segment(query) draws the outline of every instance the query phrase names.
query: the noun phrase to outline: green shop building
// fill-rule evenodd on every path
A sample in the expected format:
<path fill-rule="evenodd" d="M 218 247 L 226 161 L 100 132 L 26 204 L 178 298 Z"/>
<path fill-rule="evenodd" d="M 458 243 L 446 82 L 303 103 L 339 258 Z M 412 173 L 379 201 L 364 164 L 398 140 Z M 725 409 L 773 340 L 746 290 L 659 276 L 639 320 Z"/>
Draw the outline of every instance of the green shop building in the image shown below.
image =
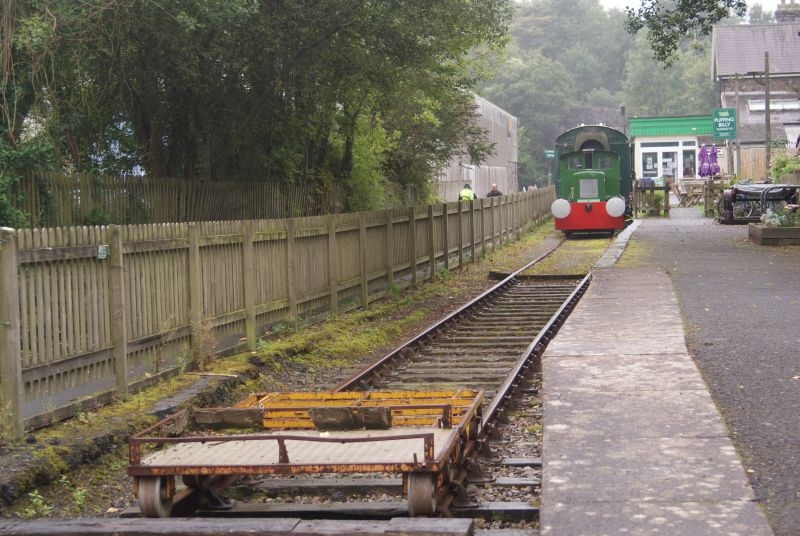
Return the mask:
<path fill-rule="evenodd" d="M 655 117 L 630 118 L 628 122 L 628 131 L 633 153 L 634 170 L 637 178 L 653 178 L 660 177 L 678 180 L 699 178 L 698 171 L 698 155 L 701 144 L 705 142 L 710 149 L 712 141 L 712 128 L 713 124 L 711 115 Z M 718 161 L 722 169 L 722 173 L 726 173 L 726 163 L 725 148 L 724 144 L 718 146 Z"/>

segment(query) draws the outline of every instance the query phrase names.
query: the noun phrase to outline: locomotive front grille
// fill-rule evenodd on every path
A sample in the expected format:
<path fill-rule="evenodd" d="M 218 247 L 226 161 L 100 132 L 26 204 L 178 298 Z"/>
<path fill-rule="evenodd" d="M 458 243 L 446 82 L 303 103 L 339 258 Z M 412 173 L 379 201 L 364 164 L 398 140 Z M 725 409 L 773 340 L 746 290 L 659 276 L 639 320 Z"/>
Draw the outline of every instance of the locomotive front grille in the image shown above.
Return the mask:
<path fill-rule="evenodd" d="M 580 179 L 579 184 L 579 199 L 599 199 L 599 194 L 598 179 L 591 178 L 593 179 Z"/>

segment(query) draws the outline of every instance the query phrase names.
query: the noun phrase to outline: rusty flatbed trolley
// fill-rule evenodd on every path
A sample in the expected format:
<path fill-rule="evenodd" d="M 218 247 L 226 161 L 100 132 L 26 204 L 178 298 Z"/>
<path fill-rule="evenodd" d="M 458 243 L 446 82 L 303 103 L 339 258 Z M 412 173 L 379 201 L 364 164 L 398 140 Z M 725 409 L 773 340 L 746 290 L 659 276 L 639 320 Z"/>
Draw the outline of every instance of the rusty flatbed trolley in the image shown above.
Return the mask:
<path fill-rule="evenodd" d="M 410 516 L 432 515 L 447 495 L 452 473 L 463 465 L 480 431 L 483 391 L 462 390 L 458 391 L 298 393 L 264 393 L 251 395 L 233 408 L 183 410 L 131 437 L 129 474 L 134 477 L 134 492 L 139 500 L 142 513 L 148 517 L 169 517 L 175 505 L 193 495 L 194 508 L 220 501 L 218 493 L 238 480 L 242 475 L 265 474 L 282 475 L 391 472 L 402 473 Z M 210 435 L 212 429 L 228 431 L 233 428 L 246 429 L 251 433 Z M 181 476 L 186 489 L 177 490 L 176 479 Z"/>

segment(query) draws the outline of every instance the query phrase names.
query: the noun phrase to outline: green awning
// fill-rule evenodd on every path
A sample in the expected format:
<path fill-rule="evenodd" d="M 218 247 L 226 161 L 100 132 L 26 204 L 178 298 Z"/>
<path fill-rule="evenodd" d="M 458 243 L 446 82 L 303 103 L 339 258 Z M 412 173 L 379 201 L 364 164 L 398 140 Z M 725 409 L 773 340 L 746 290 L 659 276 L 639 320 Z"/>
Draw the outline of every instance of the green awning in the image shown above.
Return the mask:
<path fill-rule="evenodd" d="M 629 138 L 643 137 L 684 136 L 693 136 L 712 135 L 712 115 L 702 116 L 662 117 L 630 118 L 628 124 Z"/>

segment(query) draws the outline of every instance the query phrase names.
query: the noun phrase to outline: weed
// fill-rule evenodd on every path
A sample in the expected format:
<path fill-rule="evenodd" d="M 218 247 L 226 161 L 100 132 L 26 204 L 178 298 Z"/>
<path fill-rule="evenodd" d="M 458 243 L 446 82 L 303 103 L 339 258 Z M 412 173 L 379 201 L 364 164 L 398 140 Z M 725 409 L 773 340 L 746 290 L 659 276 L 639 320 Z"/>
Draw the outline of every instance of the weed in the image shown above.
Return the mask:
<path fill-rule="evenodd" d="M 389 285 L 388 290 L 390 296 L 392 301 L 397 301 L 399 297 L 400 293 L 400 289 L 399 286 L 394 283 L 393 283 Z"/>
<path fill-rule="evenodd" d="M 75 413 L 74 417 L 75 419 L 83 424 L 89 424 L 91 421 L 91 416 L 85 412 L 81 411 L 79 411 Z"/>
<path fill-rule="evenodd" d="M 444 281 L 447 281 L 451 279 L 452 275 L 449 269 L 445 268 L 447 269 L 442 270 L 439 275 L 440 279 Z"/>
<path fill-rule="evenodd" d="M 73 491 L 72 496 L 72 508 L 78 513 L 80 512 L 86 500 L 87 494 L 87 490 L 83 488 L 78 488 Z"/>
<path fill-rule="evenodd" d="M 214 329 L 209 319 L 202 321 L 192 321 L 193 356 L 193 365 L 196 370 L 204 371 L 210 357 L 213 353 L 218 341 L 214 332 Z"/>
<path fill-rule="evenodd" d="M 270 329 L 273 335 L 281 335 L 286 333 L 290 331 L 290 326 L 288 322 L 284 321 L 280 321 L 273 324 Z"/>
<path fill-rule="evenodd" d="M 26 509 L 22 511 L 20 515 L 24 518 L 28 519 L 38 517 L 45 517 L 51 515 L 55 511 L 53 507 L 47 504 L 38 489 L 35 489 L 27 494 L 30 500 L 30 504 Z"/>

